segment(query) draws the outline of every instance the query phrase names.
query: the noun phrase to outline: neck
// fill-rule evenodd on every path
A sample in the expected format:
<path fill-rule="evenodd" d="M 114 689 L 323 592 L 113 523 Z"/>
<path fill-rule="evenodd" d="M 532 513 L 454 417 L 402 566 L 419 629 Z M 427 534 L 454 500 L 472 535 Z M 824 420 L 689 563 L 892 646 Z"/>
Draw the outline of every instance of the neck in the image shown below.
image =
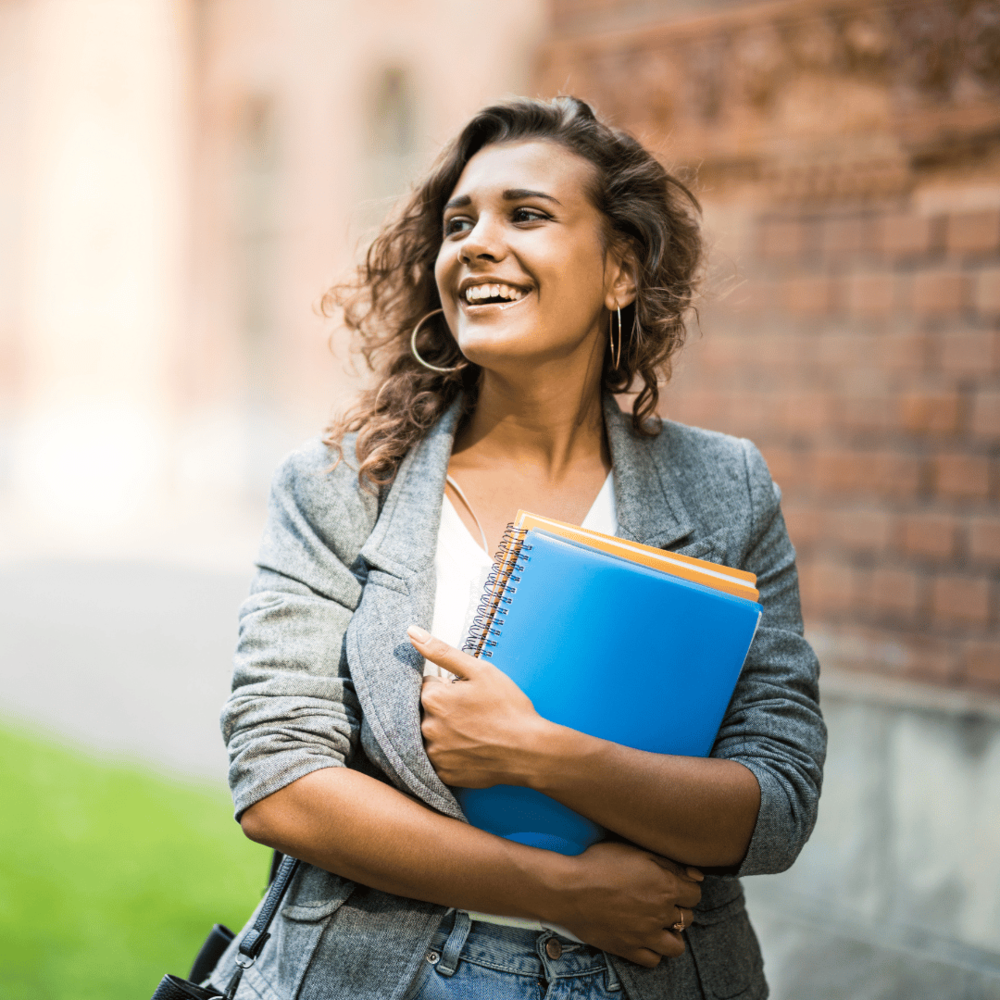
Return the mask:
<path fill-rule="evenodd" d="M 585 384 L 569 379 L 515 383 L 488 369 L 484 374 L 476 409 L 457 437 L 453 454 L 460 464 L 491 463 L 498 466 L 533 470 L 542 478 L 556 483 L 575 465 L 597 461 L 610 469 L 610 459 L 605 436 L 600 383 L 595 381 Z"/>

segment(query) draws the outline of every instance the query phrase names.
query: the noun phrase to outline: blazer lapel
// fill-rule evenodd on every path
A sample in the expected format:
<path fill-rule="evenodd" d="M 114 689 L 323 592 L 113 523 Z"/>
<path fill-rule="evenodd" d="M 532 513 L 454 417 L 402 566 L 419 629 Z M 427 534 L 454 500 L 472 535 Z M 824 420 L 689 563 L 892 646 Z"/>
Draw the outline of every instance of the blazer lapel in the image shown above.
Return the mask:
<path fill-rule="evenodd" d="M 460 398 L 402 461 L 375 527 L 360 554 L 369 569 L 361 600 L 351 620 L 346 637 L 348 663 L 363 712 L 361 739 L 365 752 L 404 788 L 444 814 L 463 819 L 463 813 L 449 789 L 440 780 L 425 753 L 420 728 L 420 695 L 424 662 L 405 636 L 407 626 L 412 623 L 431 628 L 435 585 L 434 560 L 448 462 L 461 409 Z"/>
<path fill-rule="evenodd" d="M 348 661 L 363 714 L 361 741 L 367 755 L 403 788 L 445 814 L 464 820 L 460 805 L 435 772 L 425 752 L 420 729 L 420 694 L 424 662 L 406 638 L 406 627 L 413 622 L 429 629 L 432 622 L 435 582 L 434 559 L 448 463 L 461 410 L 460 398 L 403 460 L 375 527 L 360 553 L 369 570 L 362 597 L 345 636 Z M 605 397 L 604 410 L 612 462 L 620 536 L 658 547 L 668 547 L 691 534 L 693 523 L 681 503 L 665 456 L 631 431 L 631 419 L 620 411 L 613 396 Z"/>
<path fill-rule="evenodd" d="M 604 413 L 613 467 L 618 533 L 621 537 L 662 548 L 670 547 L 692 533 L 694 524 L 680 499 L 680 494 L 663 448 L 651 446 L 657 439 L 637 436 L 632 430 L 631 416 L 622 413 L 614 396 L 604 395 Z"/>

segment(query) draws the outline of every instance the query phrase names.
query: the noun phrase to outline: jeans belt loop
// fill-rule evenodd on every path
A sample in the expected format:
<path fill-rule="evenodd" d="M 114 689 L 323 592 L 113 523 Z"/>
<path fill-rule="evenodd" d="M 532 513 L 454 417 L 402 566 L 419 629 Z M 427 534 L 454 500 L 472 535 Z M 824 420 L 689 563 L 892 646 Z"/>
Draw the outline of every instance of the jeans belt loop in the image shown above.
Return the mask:
<path fill-rule="evenodd" d="M 456 911 L 454 915 L 454 921 L 452 929 L 442 951 L 440 960 L 435 967 L 437 973 L 449 977 L 453 975 L 457 969 L 459 958 L 471 928 L 472 921 L 468 913 L 463 911 Z"/>
<path fill-rule="evenodd" d="M 607 953 L 603 953 L 606 962 L 605 983 L 605 987 L 608 992 L 616 992 L 621 990 L 621 984 L 616 971 L 610 958 Z"/>

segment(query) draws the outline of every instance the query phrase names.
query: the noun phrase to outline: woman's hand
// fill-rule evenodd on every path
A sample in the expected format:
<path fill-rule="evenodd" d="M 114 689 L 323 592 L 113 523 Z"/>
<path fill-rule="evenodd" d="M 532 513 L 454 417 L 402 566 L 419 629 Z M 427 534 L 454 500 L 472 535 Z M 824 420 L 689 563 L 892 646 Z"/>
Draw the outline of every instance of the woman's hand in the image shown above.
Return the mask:
<path fill-rule="evenodd" d="M 425 677 L 421 697 L 423 709 L 422 732 L 428 756 L 442 781 L 451 786 L 481 788 L 499 784 L 529 784 L 533 770 L 544 765 L 540 751 L 551 724 L 540 717 L 527 697 L 509 677 L 486 661 L 477 659 L 452 647 L 415 626 L 407 631 L 414 646 L 425 658 L 457 676 L 451 683 L 438 677 Z"/>
<path fill-rule="evenodd" d="M 556 893 L 551 921 L 565 927 L 586 943 L 647 967 L 655 967 L 663 957 L 674 957 L 685 951 L 682 933 L 675 925 L 691 926 L 693 908 L 700 900 L 703 875 L 697 868 L 681 866 L 670 860 L 621 842 L 603 842 L 594 845 L 577 857 L 568 859 L 570 875 Z"/>

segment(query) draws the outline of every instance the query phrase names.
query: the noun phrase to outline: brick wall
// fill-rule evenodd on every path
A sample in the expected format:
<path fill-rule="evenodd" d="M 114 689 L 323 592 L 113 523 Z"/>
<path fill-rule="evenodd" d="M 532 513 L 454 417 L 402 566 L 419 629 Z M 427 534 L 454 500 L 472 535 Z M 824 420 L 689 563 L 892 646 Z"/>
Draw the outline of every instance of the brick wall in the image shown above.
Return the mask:
<path fill-rule="evenodd" d="M 742 244 L 724 240 L 715 250 L 715 270 L 734 260 L 739 271 L 713 283 L 701 310 L 701 337 L 695 332 L 666 396 L 665 411 L 677 419 L 750 437 L 758 443 L 784 493 L 784 509 L 799 560 L 807 626 L 824 648 L 826 662 L 953 685 L 1000 691 L 1000 210 L 924 215 L 899 204 L 886 208 L 766 210 L 753 214 Z M 722 221 L 732 206 L 708 205 L 708 217 Z"/>
<path fill-rule="evenodd" d="M 700 309 L 704 336 L 693 335 L 664 398 L 665 413 L 684 421 L 747 436 L 758 442 L 784 492 L 786 516 L 799 553 L 806 624 L 825 664 L 1000 694 L 1000 71 L 996 51 L 1000 0 L 784 0 L 736 3 L 690 0 L 669 9 L 640 0 L 550 1 L 552 33 L 538 55 L 539 92 L 579 94 L 695 180 L 714 247 L 710 291 Z"/>

